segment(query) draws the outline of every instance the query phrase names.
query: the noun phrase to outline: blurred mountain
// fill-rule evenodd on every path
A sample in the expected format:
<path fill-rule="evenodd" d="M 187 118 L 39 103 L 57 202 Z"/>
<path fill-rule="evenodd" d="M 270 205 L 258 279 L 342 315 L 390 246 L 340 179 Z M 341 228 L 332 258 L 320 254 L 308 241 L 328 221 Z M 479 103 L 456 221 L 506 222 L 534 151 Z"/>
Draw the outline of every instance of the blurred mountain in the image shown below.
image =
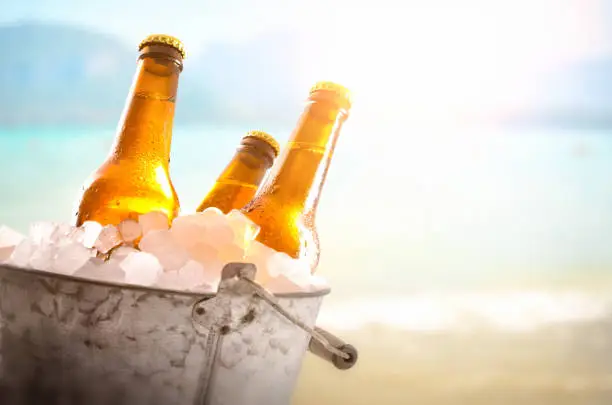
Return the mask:
<path fill-rule="evenodd" d="M 118 120 L 135 71 L 137 52 L 113 37 L 74 27 L 36 23 L 24 23 L 16 25 L 0 27 L 0 46 L 7 56 L 0 65 L 0 88 L 4 96 L 0 101 L 0 125 L 111 124 Z M 193 59 L 187 58 L 180 83 L 176 117 L 178 123 L 206 122 L 215 123 L 247 123 L 255 125 L 272 121 L 276 123 L 294 119 L 301 106 L 304 90 L 295 85 L 295 56 L 299 51 L 296 38 L 289 35 L 272 34 L 256 38 L 251 43 L 237 44 L 218 44 L 210 47 L 204 55 Z"/>
<path fill-rule="evenodd" d="M 77 28 L 30 23 L 19 25 L 0 27 L 0 47 L 6 52 L 0 67 L 0 88 L 4 97 L 0 98 L 0 123 L 7 125 L 31 124 L 104 123 L 111 119 L 117 121 L 133 74 L 135 55 L 120 44 L 116 39 Z"/>
<path fill-rule="evenodd" d="M 0 101 L 0 125 L 36 125 L 95 124 L 112 125 L 118 120 L 135 71 L 137 51 L 111 36 L 75 27 L 31 22 L 0 27 L 0 44 L 6 55 L 0 64 L 0 89 L 4 97 Z M 304 78 L 315 73 L 304 71 L 301 61 L 308 60 L 311 70 L 318 63 L 325 63 L 326 58 L 316 47 L 301 40 L 299 36 L 288 32 L 272 32 L 241 43 L 215 43 L 193 58 L 187 57 L 180 84 L 175 123 L 245 124 L 259 126 L 292 124 L 301 108 L 304 95 Z M 558 71 L 543 78 L 538 89 L 538 104 L 525 113 L 511 116 L 507 123 L 517 125 L 598 126 L 612 126 L 612 55 L 597 59 L 581 61 L 572 66 L 563 66 Z"/>

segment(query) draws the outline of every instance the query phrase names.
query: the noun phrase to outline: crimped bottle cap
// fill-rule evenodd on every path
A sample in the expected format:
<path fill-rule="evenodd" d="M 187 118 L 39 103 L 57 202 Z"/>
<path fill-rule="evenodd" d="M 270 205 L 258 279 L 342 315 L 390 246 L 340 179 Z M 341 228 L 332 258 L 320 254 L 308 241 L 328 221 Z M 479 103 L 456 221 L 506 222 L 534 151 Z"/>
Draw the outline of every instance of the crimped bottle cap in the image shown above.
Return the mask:
<path fill-rule="evenodd" d="M 273 149 L 275 157 L 279 155 L 280 149 L 279 143 L 269 134 L 263 131 L 257 130 L 251 130 L 242 138 L 252 138 L 260 140 L 268 144 Z"/>
<path fill-rule="evenodd" d="M 145 38 L 140 44 L 138 48 L 139 51 L 143 49 L 145 46 L 154 45 L 167 45 L 175 48 L 185 59 L 186 55 L 183 43 L 178 39 L 172 36 L 163 34 L 152 34 Z"/>
<path fill-rule="evenodd" d="M 326 91 L 333 93 L 337 98 L 345 103 L 349 107 L 351 106 L 352 102 L 351 92 L 345 87 L 336 83 L 328 81 L 320 81 L 315 84 L 310 90 L 310 94 L 314 93 L 321 90 Z"/>

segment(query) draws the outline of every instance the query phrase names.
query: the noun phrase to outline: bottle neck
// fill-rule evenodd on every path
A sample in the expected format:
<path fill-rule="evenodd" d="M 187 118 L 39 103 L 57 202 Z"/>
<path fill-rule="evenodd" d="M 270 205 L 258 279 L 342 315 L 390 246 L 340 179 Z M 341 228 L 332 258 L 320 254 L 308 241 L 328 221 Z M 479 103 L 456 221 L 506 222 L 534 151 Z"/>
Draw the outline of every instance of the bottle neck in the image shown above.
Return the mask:
<path fill-rule="evenodd" d="M 331 100 L 321 99 L 315 99 L 311 97 L 308 101 L 295 129 L 266 182 L 260 189 L 262 194 L 273 194 L 278 202 L 289 205 L 300 206 L 303 214 L 312 216 L 316 210 L 322 189 L 325 182 L 329 166 L 339 134 L 348 114 L 346 109 Z"/>
<path fill-rule="evenodd" d="M 273 160 L 273 156 L 268 151 L 251 144 L 247 144 L 243 143 L 237 150 L 234 156 L 219 177 L 217 183 L 229 183 L 257 187 L 260 183 L 266 172 L 272 166 Z"/>
<path fill-rule="evenodd" d="M 163 46 L 151 46 L 143 49 L 138 62 L 137 71 L 118 126 L 118 134 L 112 152 L 112 158 L 135 158 L 167 165 L 169 161 L 173 122 L 179 75 L 182 70 L 182 61 L 178 52 L 174 53 L 174 49 Z"/>

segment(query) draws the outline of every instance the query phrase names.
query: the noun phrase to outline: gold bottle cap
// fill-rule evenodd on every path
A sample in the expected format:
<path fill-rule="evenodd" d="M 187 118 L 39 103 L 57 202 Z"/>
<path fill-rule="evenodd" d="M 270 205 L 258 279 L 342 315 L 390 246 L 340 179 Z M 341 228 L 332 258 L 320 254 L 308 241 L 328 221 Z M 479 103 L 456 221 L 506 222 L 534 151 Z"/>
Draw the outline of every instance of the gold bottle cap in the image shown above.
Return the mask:
<path fill-rule="evenodd" d="M 345 87 L 336 83 L 327 81 L 322 81 L 316 83 L 310 90 L 310 94 L 321 90 L 331 92 L 335 94 L 341 101 L 344 101 L 349 108 L 351 106 L 352 102 L 351 92 Z"/>
<path fill-rule="evenodd" d="M 280 147 L 277 141 L 269 134 L 263 131 L 255 130 L 251 130 L 242 138 L 252 138 L 260 140 L 268 144 L 273 149 L 275 157 L 280 153 Z"/>
<path fill-rule="evenodd" d="M 138 48 L 139 51 L 143 49 L 145 46 L 154 45 L 167 45 L 175 48 L 185 59 L 186 55 L 183 43 L 178 39 L 174 37 L 169 35 L 159 34 L 152 34 L 145 38 L 140 44 Z"/>

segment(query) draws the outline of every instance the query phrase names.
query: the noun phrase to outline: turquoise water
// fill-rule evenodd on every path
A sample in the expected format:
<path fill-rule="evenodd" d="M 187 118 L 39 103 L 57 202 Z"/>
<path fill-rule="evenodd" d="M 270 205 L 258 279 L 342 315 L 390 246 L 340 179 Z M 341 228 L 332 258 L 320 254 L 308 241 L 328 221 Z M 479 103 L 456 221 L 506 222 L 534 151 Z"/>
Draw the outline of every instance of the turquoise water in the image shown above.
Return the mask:
<path fill-rule="evenodd" d="M 527 282 L 551 283 L 566 279 L 590 284 L 612 274 L 612 177 L 612 138 L 605 131 L 545 131 L 515 132 L 490 129 L 403 128 L 383 130 L 365 125 L 354 125 L 346 128 L 339 143 L 320 206 L 318 219 L 323 251 L 320 272 L 332 281 L 337 296 L 402 292 L 427 286 L 478 286 L 482 284 L 501 286 Z M 94 129 L 0 129 L 0 171 L 5 174 L 0 178 L 0 222 L 25 232 L 30 222 L 38 220 L 69 221 L 74 200 L 83 181 L 105 158 L 114 136 L 114 127 Z M 230 127 L 177 127 L 174 132 L 171 173 L 185 212 L 194 208 L 230 157 L 242 134 L 250 128 Z M 267 128 L 283 142 L 290 132 L 281 128 Z"/>

